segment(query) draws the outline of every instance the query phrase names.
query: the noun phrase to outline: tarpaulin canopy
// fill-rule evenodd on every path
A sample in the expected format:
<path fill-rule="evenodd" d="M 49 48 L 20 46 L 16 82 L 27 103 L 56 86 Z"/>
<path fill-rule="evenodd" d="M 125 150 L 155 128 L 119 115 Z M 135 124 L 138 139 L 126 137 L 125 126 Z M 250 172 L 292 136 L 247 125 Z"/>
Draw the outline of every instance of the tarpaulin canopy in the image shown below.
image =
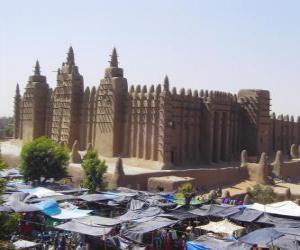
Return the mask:
<path fill-rule="evenodd" d="M 226 235 L 228 237 L 235 235 L 241 235 L 241 233 L 246 229 L 243 227 L 232 223 L 226 219 L 221 221 L 217 222 L 210 221 L 209 224 L 208 224 L 196 227 L 196 228 L 209 232 Z"/>
<path fill-rule="evenodd" d="M 21 189 L 19 190 L 25 193 L 29 193 L 31 196 L 35 196 L 39 198 L 48 197 L 52 196 L 63 195 L 63 194 L 56 192 L 47 188 L 42 187 L 39 187 L 35 188 L 29 188 Z"/>
<path fill-rule="evenodd" d="M 118 219 L 121 221 L 128 221 L 135 220 L 147 217 L 151 217 L 156 216 L 164 212 L 163 211 L 163 210 L 159 208 L 155 207 L 150 207 L 144 210 L 143 209 L 137 210 L 133 210 L 135 211 L 130 210 L 122 216 L 116 217 L 116 219 Z"/>
<path fill-rule="evenodd" d="M 169 218 L 156 217 L 149 221 L 138 223 L 129 229 L 124 233 L 124 236 L 130 239 L 140 242 L 142 242 L 143 234 L 154 231 L 155 230 L 173 225 L 177 223 L 179 221 L 168 219 Z"/>
<path fill-rule="evenodd" d="M 273 216 L 269 214 L 264 214 L 263 216 L 259 218 L 256 222 L 273 225 L 277 227 L 285 227 L 300 228 L 300 221 L 298 220 L 291 219 L 285 218 L 281 218 Z M 300 229 L 299 230 L 300 232 Z"/>
<path fill-rule="evenodd" d="M 173 210 L 172 210 L 169 212 L 159 215 L 161 217 L 168 217 L 181 220 L 196 218 L 198 217 L 198 215 L 191 213 L 187 210 L 186 209 L 181 207 L 181 208 Z"/>
<path fill-rule="evenodd" d="M 203 235 L 198 238 L 194 241 L 188 241 L 186 244 L 186 249 L 189 250 L 249 250 L 251 249 L 251 245 L 245 243 L 241 243 L 234 241 L 228 240 L 224 240 L 211 237 L 207 235 Z"/>
<path fill-rule="evenodd" d="M 13 243 L 13 244 L 16 249 L 24 249 L 36 247 L 40 245 L 40 243 L 33 242 L 31 241 L 23 240 L 19 240 Z"/>
<path fill-rule="evenodd" d="M 295 203 L 291 201 L 282 201 L 284 202 L 279 202 L 265 205 L 257 203 L 255 203 L 249 208 L 264 212 L 274 214 L 282 215 L 287 216 L 300 217 L 300 206 L 299 206 Z"/>
<path fill-rule="evenodd" d="M 13 200 L 20 201 L 24 201 L 24 200 L 28 194 L 27 193 L 19 192 L 15 192 L 11 194 L 7 199 L 7 201 L 15 201 Z"/>
<path fill-rule="evenodd" d="M 300 245 L 298 240 L 292 239 L 286 236 L 283 236 L 276 239 L 272 242 L 272 245 L 278 247 L 282 250 L 298 250 L 300 249 Z"/>
<path fill-rule="evenodd" d="M 225 205 L 227 206 L 221 205 L 209 204 L 211 205 L 204 205 L 201 207 L 190 211 L 190 213 L 192 213 L 201 216 L 209 216 L 226 217 L 236 213 L 240 211 L 238 208 L 238 207 L 231 206 Z"/>
<path fill-rule="evenodd" d="M 0 171 L 0 177 L 5 178 L 18 178 L 24 176 L 22 175 L 21 175 L 18 169 L 14 168 L 10 169 L 5 169 Z"/>
<path fill-rule="evenodd" d="M 145 204 L 145 202 L 139 200 L 133 199 L 130 201 L 130 208 L 128 209 L 133 210 L 138 210 L 143 208 Z"/>
<path fill-rule="evenodd" d="M 100 236 L 108 234 L 112 229 L 112 227 L 108 227 L 94 226 L 88 225 L 84 223 L 82 223 L 76 220 L 73 220 L 66 223 L 65 223 L 55 227 L 62 230 L 63 230 L 80 233 L 81 234 L 89 235 L 94 236 Z"/>
<path fill-rule="evenodd" d="M 65 219 L 70 219 L 81 218 L 86 216 L 94 210 L 89 210 L 73 209 L 74 210 L 66 209 L 61 209 L 61 213 L 54 215 L 51 216 L 52 218 L 64 220 Z"/>
<path fill-rule="evenodd" d="M 38 207 L 43 213 L 49 216 L 51 216 L 56 215 L 61 213 L 61 209 L 56 201 L 52 199 L 50 199 L 34 204 L 34 206 Z"/>
<path fill-rule="evenodd" d="M 25 199 L 26 202 L 30 203 L 34 203 L 44 201 L 48 199 L 53 199 L 57 201 L 74 200 L 78 199 L 78 197 L 76 196 L 70 195 L 66 195 L 62 194 L 64 195 L 58 195 L 46 197 L 41 198 L 37 198 L 27 197 L 30 199 Z"/>
<path fill-rule="evenodd" d="M 21 201 L 13 200 L 15 201 L 9 201 L 5 203 L 4 204 L 4 205 L 9 207 L 15 212 L 30 212 L 39 211 L 41 210 L 37 207 L 36 206 L 27 204 Z"/>
<path fill-rule="evenodd" d="M 118 195 L 110 194 L 106 194 L 102 193 L 100 194 L 85 194 L 78 197 L 79 198 L 86 201 L 91 202 L 101 201 L 108 200 L 112 200 L 118 197 Z"/>
<path fill-rule="evenodd" d="M 94 225 L 99 226 L 99 225 L 106 226 L 112 226 L 120 224 L 122 222 L 119 220 L 114 218 L 110 218 L 98 216 L 89 216 L 81 218 L 75 220 L 78 221 L 82 223 L 90 225 Z"/>
<path fill-rule="evenodd" d="M 262 228 L 264 229 L 259 229 L 252 232 L 244 236 L 239 239 L 239 242 L 242 242 L 254 245 L 255 244 L 256 244 L 260 247 L 267 247 L 276 239 L 284 235 L 284 234 L 279 232 L 273 228 Z"/>
<path fill-rule="evenodd" d="M 5 205 L 1 205 L 0 208 L 0 212 L 13 212 L 13 209 L 10 207 Z"/>
<path fill-rule="evenodd" d="M 246 208 L 237 213 L 230 216 L 229 216 L 230 218 L 238 221 L 247 222 L 252 222 L 254 221 L 262 215 L 263 215 L 263 212 L 261 211 L 256 210 L 252 209 L 248 209 Z"/>

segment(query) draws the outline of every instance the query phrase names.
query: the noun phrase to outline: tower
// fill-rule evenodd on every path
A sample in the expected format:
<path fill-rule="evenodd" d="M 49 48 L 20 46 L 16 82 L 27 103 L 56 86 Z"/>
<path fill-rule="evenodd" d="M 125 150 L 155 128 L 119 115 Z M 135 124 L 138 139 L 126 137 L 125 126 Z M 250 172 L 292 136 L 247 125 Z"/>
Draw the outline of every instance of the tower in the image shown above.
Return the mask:
<path fill-rule="evenodd" d="M 26 88 L 22 101 L 21 123 L 22 132 L 21 135 L 22 139 L 26 142 L 38 137 L 45 135 L 47 103 L 47 100 L 49 88 L 48 84 L 46 82 L 46 76 L 41 75 L 39 62 L 37 59 L 34 69 L 34 74 L 30 76 Z"/>
<path fill-rule="evenodd" d="M 66 62 L 63 63 L 61 68 L 57 72 L 57 86 L 54 92 L 53 101 L 53 112 L 51 134 L 51 138 L 59 142 L 62 142 L 70 147 L 71 147 L 75 140 L 79 140 L 80 136 L 81 116 L 83 92 L 83 76 L 79 73 L 78 68 L 75 63 L 74 52 L 71 46 L 68 51 L 67 56 Z"/>
<path fill-rule="evenodd" d="M 20 117 L 21 101 L 21 97 L 19 88 L 19 84 L 17 84 L 16 89 L 16 91 L 14 99 L 14 138 L 17 139 L 20 137 Z"/>
<path fill-rule="evenodd" d="M 124 128 L 126 107 L 126 101 L 128 92 L 127 79 L 123 77 L 123 69 L 118 67 L 118 58 L 116 49 L 114 48 L 111 55 L 110 65 L 111 66 L 105 69 L 105 76 L 100 82 L 97 93 L 97 103 L 95 137 L 95 147 L 101 155 L 112 157 L 118 156 L 123 154 Z"/>

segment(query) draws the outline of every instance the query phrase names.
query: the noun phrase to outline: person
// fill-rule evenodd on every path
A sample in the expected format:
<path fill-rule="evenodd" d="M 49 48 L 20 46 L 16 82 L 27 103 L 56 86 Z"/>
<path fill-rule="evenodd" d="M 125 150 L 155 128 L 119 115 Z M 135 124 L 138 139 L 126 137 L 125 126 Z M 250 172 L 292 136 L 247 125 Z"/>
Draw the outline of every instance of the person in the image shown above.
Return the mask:
<path fill-rule="evenodd" d="M 59 242 L 58 246 L 58 250 L 65 250 L 66 248 L 66 241 L 65 236 L 62 236 L 62 237 Z"/>
<path fill-rule="evenodd" d="M 84 247 L 82 242 L 80 242 L 76 248 L 76 250 L 84 250 Z"/>
<path fill-rule="evenodd" d="M 195 234 L 193 232 L 193 228 L 190 226 L 189 225 L 186 229 L 186 240 L 189 241 L 193 241 L 195 238 Z"/>

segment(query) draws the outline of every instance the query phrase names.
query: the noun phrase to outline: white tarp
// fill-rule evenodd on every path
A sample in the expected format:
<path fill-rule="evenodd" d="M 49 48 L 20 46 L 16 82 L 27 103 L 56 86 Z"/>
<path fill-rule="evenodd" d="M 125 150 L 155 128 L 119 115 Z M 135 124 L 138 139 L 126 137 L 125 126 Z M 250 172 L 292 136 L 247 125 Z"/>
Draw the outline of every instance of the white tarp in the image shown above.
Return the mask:
<path fill-rule="evenodd" d="M 13 243 L 13 244 L 16 249 L 23 249 L 36 247 L 40 245 L 40 243 L 33 242 L 25 240 L 19 240 Z"/>
<path fill-rule="evenodd" d="M 53 196 L 64 195 L 62 194 L 49 189 L 42 187 L 36 187 L 38 188 L 28 189 L 21 189 L 22 192 L 29 193 L 31 197 L 32 196 L 35 196 L 39 198 L 41 198 Z"/>
<path fill-rule="evenodd" d="M 287 216 L 300 217 L 300 206 L 299 206 L 295 203 L 291 201 L 281 201 L 283 202 L 279 202 L 270 204 L 262 205 L 264 204 L 255 203 L 251 206 L 249 208 L 264 212 L 274 214 L 282 215 Z"/>
<path fill-rule="evenodd" d="M 61 209 L 61 213 L 56 215 L 52 215 L 51 217 L 57 219 L 62 219 L 60 220 L 68 219 L 72 219 L 81 218 L 86 216 L 94 210 L 90 210 L 74 209 L 73 210 L 67 209 Z"/>
<path fill-rule="evenodd" d="M 208 224 L 196 227 L 196 228 L 209 232 L 211 232 L 219 234 L 223 234 L 227 236 L 234 236 L 232 235 L 238 236 L 242 233 L 245 228 L 236 224 L 232 223 L 226 219 L 221 221 L 217 222 L 210 221 L 209 224 Z"/>

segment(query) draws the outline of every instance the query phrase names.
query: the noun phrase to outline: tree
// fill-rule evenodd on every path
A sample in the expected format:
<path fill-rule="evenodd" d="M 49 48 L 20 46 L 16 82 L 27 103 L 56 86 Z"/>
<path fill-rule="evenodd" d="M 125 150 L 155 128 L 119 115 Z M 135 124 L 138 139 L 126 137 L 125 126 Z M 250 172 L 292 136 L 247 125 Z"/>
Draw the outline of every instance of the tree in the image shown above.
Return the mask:
<path fill-rule="evenodd" d="M 192 199 L 195 195 L 195 193 L 193 191 L 193 187 L 191 183 L 185 183 L 181 185 L 178 189 L 180 193 L 184 196 L 185 200 L 185 206 L 189 206 Z"/>
<path fill-rule="evenodd" d="M 96 151 L 88 151 L 84 158 L 82 165 L 85 172 L 84 185 L 85 187 L 89 188 L 90 192 L 94 192 L 98 189 L 102 190 L 101 189 L 105 188 L 104 178 L 104 174 L 107 170 L 107 166 L 105 160 L 101 161 L 98 157 L 98 155 Z"/>
<path fill-rule="evenodd" d="M 16 231 L 17 226 L 20 219 L 20 215 L 16 213 L 2 213 L 4 212 L 0 213 L 0 249 L 13 249 L 13 247 L 6 243 L 4 241 L 8 239 L 12 233 Z M 2 196 L 6 183 L 6 179 L 2 178 L 0 178 L 0 205 L 1 203 L 2 205 L 3 201 L 1 198 L 1 194 Z M 7 165 L 0 157 L 0 164 L 2 168 L 0 170 L 3 170 Z"/>
<path fill-rule="evenodd" d="M 20 169 L 26 181 L 36 181 L 40 183 L 42 177 L 44 183 L 51 178 L 58 180 L 66 177 L 67 171 L 66 169 L 68 164 L 69 158 L 68 150 L 64 147 L 46 137 L 40 137 L 24 145 L 22 149 L 21 156 L 21 162 Z"/>
<path fill-rule="evenodd" d="M 257 202 L 258 203 L 265 204 L 274 203 L 272 202 L 276 201 L 276 195 L 274 192 L 273 188 L 269 186 L 266 186 L 257 184 L 251 190 L 249 189 L 247 190 L 248 192 L 250 202 L 253 203 Z"/>

